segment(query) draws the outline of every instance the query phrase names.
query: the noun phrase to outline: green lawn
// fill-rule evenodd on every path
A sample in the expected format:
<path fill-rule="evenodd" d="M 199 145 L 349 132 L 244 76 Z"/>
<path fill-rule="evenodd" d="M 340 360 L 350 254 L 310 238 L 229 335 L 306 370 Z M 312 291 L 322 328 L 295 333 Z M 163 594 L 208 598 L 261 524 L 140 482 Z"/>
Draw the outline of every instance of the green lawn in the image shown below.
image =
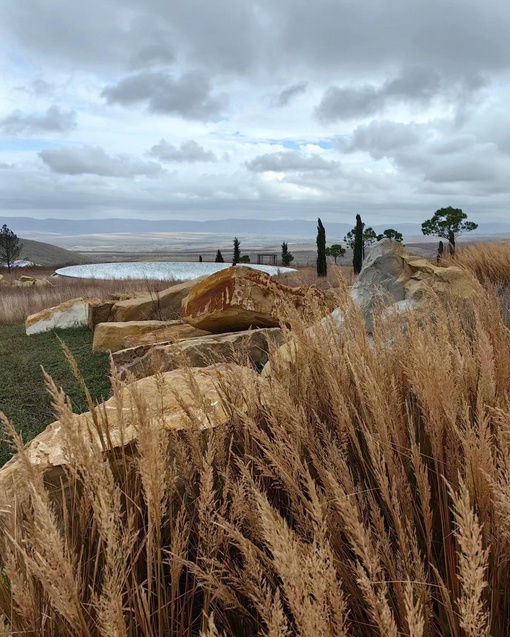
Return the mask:
<path fill-rule="evenodd" d="M 45 388 L 41 366 L 51 375 L 59 387 L 62 387 L 70 398 L 75 412 L 79 413 L 88 410 L 83 393 L 69 368 L 57 336 L 66 343 L 76 360 L 93 398 L 98 401 L 107 398 L 110 390 L 109 373 L 109 355 L 104 353 L 96 354 L 92 352 L 92 332 L 86 328 L 55 331 L 27 337 L 22 324 L 0 326 L 0 409 L 11 419 L 26 441 L 30 440 L 39 433 L 50 423 L 55 420 L 50 399 Z M 3 435 L 0 438 L 0 467 L 13 455 Z"/>

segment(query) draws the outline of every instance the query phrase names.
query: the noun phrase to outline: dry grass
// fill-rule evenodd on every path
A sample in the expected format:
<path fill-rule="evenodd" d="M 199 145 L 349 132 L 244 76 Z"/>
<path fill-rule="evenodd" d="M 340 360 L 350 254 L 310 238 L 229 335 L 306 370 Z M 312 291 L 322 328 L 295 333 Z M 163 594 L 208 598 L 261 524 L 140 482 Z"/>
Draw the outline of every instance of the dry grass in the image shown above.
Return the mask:
<path fill-rule="evenodd" d="M 67 401 L 50 382 L 50 388 L 69 446 L 68 496 L 62 507 L 27 461 L 25 465 L 25 489 L 2 515 L 0 601 L 5 634 L 55 637 L 168 636 L 360 637 L 507 636 L 510 621 L 510 342 L 494 294 L 482 292 L 473 307 L 433 305 L 429 321 L 410 317 L 376 322 L 372 343 L 365 332 L 363 318 L 351 308 L 349 322 L 340 339 L 307 330 L 295 320 L 292 332 L 299 345 L 293 369 L 274 364 L 271 379 L 240 388 L 235 377 L 220 382 L 225 404 L 234 404 L 232 393 L 242 391 L 244 408 L 232 410 L 229 424 L 207 432 L 155 433 L 155 422 L 149 421 L 143 396 L 137 395 L 139 444 L 116 459 L 99 453 L 97 443 L 76 434 Z M 120 402 L 119 381 L 114 379 L 114 391 Z M 108 428 L 103 415 L 95 426 Z"/>
<path fill-rule="evenodd" d="M 130 295 L 134 293 L 156 293 L 172 285 L 175 281 L 159 281 L 137 280 L 112 281 L 77 279 L 59 277 L 51 279 L 52 287 L 12 287 L 4 286 L 0 287 L 0 324 L 10 324 L 22 322 L 30 315 L 47 308 L 52 307 L 71 299 L 81 297 L 90 297 L 109 298 L 115 295 Z M 39 271 L 33 276 L 40 277 Z"/>
<path fill-rule="evenodd" d="M 510 242 L 505 242 L 486 242 L 469 244 L 458 248 L 453 258 L 448 256 L 444 259 L 444 263 L 448 265 L 452 264 L 464 267 L 472 273 L 483 283 L 510 286 Z"/>

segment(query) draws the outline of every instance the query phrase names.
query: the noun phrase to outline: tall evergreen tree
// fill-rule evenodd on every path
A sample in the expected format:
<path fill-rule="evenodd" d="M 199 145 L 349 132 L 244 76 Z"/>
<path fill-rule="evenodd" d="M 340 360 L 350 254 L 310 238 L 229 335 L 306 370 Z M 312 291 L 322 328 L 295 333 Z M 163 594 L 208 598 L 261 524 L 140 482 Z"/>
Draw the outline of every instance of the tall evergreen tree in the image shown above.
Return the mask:
<path fill-rule="evenodd" d="M 361 219 L 361 217 L 358 213 L 356 216 L 356 223 L 354 231 L 355 237 L 353 255 L 353 266 L 355 274 L 359 274 L 362 268 L 363 258 L 364 254 L 364 245 L 363 236 L 364 224 Z"/>
<path fill-rule="evenodd" d="M 233 258 L 232 265 L 235 265 L 239 263 L 241 259 L 240 248 L 240 243 L 239 238 L 235 237 L 233 242 L 234 248 Z"/>
<path fill-rule="evenodd" d="M 218 249 L 216 254 L 215 261 L 217 263 L 224 263 L 224 259 L 220 250 Z"/>
<path fill-rule="evenodd" d="M 318 218 L 317 235 L 316 244 L 317 242 L 317 275 L 320 277 L 326 277 L 327 275 L 326 245 L 326 236 L 325 229 L 322 223 L 320 218 Z"/>
<path fill-rule="evenodd" d="M 443 241 L 439 241 L 437 255 L 437 263 L 441 263 L 439 262 L 443 259 L 444 253 L 444 245 Z"/>
<path fill-rule="evenodd" d="M 288 266 L 294 259 L 293 255 L 289 252 L 287 242 L 284 241 L 281 246 L 282 250 L 281 255 L 281 261 L 283 266 Z"/>

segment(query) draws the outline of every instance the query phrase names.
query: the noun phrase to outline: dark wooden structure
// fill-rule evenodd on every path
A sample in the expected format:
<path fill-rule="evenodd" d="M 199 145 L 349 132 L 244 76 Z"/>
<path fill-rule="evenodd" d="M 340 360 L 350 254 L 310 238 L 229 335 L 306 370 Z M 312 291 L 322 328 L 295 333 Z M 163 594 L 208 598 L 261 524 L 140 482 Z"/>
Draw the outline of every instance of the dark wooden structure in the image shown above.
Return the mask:
<path fill-rule="evenodd" d="M 257 255 L 257 264 L 264 264 L 277 265 L 278 257 L 278 253 L 260 253 L 258 254 Z M 264 260 L 267 259 L 267 261 Z"/>

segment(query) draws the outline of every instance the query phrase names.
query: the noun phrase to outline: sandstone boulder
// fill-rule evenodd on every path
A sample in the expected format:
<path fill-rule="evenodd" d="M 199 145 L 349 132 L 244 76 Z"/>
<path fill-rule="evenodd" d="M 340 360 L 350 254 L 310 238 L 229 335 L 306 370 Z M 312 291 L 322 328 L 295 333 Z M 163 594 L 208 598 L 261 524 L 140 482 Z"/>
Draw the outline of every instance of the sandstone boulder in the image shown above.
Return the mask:
<path fill-rule="evenodd" d="M 198 329 L 180 320 L 170 321 L 163 327 L 159 328 L 154 331 L 126 337 L 123 342 L 124 348 L 137 347 L 141 345 L 147 345 L 151 346 L 160 343 L 171 343 L 183 340 L 192 339 L 208 335 L 209 332 Z"/>
<path fill-rule="evenodd" d="M 37 287 L 53 287 L 52 283 L 47 279 L 45 278 L 41 278 L 43 279 L 35 279 L 35 281 L 34 285 Z"/>
<path fill-rule="evenodd" d="M 159 329 L 167 327 L 172 324 L 164 321 L 147 320 L 145 321 L 112 322 L 100 323 L 95 327 L 93 341 L 93 351 L 97 352 L 108 351 L 116 351 L 124 347 L 124 339 L 137 335 L 155 331 Z"/>
<path fill-rule="evenodd" d="M 26 446 L 27 459 L 43 474 L 46 481 L 57 485 L 62 476 L 78 440 L 94 453 L 111 452 L 123 448 L 129 450 L 135 446 L 140 431 L 139 414 L 136 405 L 141 398 L 146 407 L 144 432 L 165 430 L 170 433 L 185 429 L 203 430 L 226 423 L 232 410 L 242 408 L 241 396 L 236 403 L 236 389 L 251 384 L 264 384 L 259 376 L 251 369 L 230 364 L 220 364 L 201 369 L 177 370 L 155 377 L 144 378 L 121 389 L 121 399 L 112 398 L 97 407 L 95 411 L 99 422 L 99 431 L 95 426 L 90 412 L 72 416 L 72 422 L 65 424 L 57 420 Z M 13 491 L 23 490 L 23 463 L 16 454 L 0 471 L 0 504 L 9 504 Z M 232 404 L 227 406 L 221 398 L 219 387 L 232 387 Z"/>
<path fill-rule="evenodd" d="M 188 365 L 194 367 L 204 367 L 214 363 L 229 361 L 238 362 L 245 357 L 253 366 L 262 367 L 267 363 L 271 344 L 278 346 L 283 343 L 283 336 L 280 328 L 268 328 L 242 332 L 211 335 L 154 346 L 148 345 L 135 347 L 117 352 L 112 355 L 117 370 L 122 376 L 128 372 L 136 378 L 142 378 L 160 372 L 164 372 Z"/>
<path fill-rule="evenodd" d="M 113 308 L 117 301 L 115 300 L 101 300 L 103 299 L 89 303 L 88 325 L 92 331 L 98 324 L 108 322 L 112 320 L 113 312 Z"/>
<path fill-rule="evenodd" d="M 65 329 L 79 327 L 88 325 L 88 319 L 89 303 L 94 301 L 98 302 L 100 299 L 92 299 L 80 297 L 63 303 L 57 306 L 43 310 L 28 317 L 25 322 L 26 334 L 31 335 L 48 331 L 55 329 Z"/>
<path fill-rule="evenodd" d="M 167 320 L 180 318 L 181 312 L 181 305 L 183 300 L 196 282 L 206 277 L 202 277 L 198 279 L 181 283 L 162 291 L 143 295 L 121 301 L 115 304 L 112 311 L 112 320 L 118 322 L 150 320 Z"/>
<path fill-rule="evenodd" d="M 322 291 L 312 288 L 289 288 L 276 281 L 266 273 L 242 266 L 235 266 L 216 273 L 195 284 L 190 290 L 182 305 L 182 319 L 194 326 L 215 333 L 238 331 L 256 327 L 278 327 L 281 310 L 290 305 L 304 315 L 312 306 L 317 313 L 328 314 L 335 306 L 334 302 Z"/>

